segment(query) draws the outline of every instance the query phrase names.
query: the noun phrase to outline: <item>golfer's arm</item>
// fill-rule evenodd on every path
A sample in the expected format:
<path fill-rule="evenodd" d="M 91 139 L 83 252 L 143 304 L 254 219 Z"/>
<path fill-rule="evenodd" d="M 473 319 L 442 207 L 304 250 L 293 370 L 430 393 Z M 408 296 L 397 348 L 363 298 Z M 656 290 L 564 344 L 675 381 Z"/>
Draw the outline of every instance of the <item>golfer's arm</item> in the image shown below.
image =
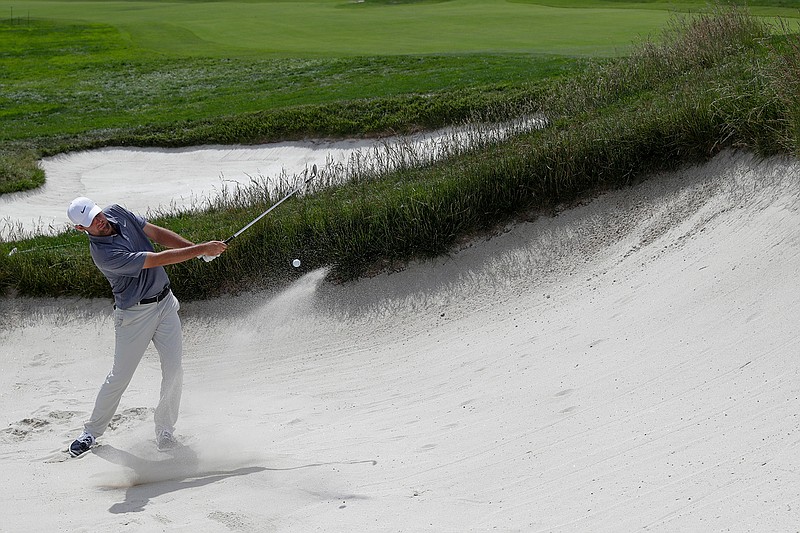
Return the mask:
<path fill-rule="evenodd" d="M 158 252 L 150 252 L 147 254 L 143 268 L 150 268 L 174 264 L 186 261 L 194 258 L 202 254 L 200 247 L 191 242 L 174 232 L 165 228 L 148 223 L 146 223 L 143 230 L 149 239 L 165 247 L 171 249 Z"/>
<path fill-rule="evenodd" d="M 180 248 L 171 249 L 158 252 L 147 252 L 143 267 L 144 269 L 180 263 L 194 258 L 204 254 L 204 245 L 200 245 L 191 245 Z"/>
<path fill-rule="evenodd" d="M 217 256 L 223 252 L 227 247 L 223 241 L 211 241 L 199 244 L 194 244 L 172 231 L 147 223 L 144 228 L 144 233 L 155 242 L 170 249 L 157 252 L 146 252 L 143 269 L 180 263 L 204 255 Z"/>
<path fill-rule="evenodd" d="M 167 248 L 175 249 L 188 247 L 195 244 L 174 232 L 165 228 L 154 225 L 150 223 L 146 223 L 143 230 L 149 239 Z"/>

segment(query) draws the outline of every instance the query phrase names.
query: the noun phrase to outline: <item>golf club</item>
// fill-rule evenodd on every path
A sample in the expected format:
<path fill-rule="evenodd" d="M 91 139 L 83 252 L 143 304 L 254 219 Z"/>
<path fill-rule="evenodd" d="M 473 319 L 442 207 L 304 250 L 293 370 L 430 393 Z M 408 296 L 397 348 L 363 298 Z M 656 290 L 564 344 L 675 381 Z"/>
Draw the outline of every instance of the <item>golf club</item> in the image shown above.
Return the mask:
<path fill-rule="evenodd" d="M 310 176 L 307 168 L 305 171 L 307 176 L 303 182 L 303 183 L 289 193 L 242 228 L 222 242 L 229 243 L 249 228 L 268 214 L 286 200 L 288 199 L 305 187 L 317 174 L 317 167 L 315 163 L 311 169 Z M 199 257 L 207 262 L 213 261 L 217 256 L 211 256 L 203 255 Z"/>
<path fill-rule="evenodd" d="M 29 253 L 39 251 L 49 250 L 61 248 L 66 247 L 75 246 L 77 243 L 69 243 L 65 244 L 50 246 L 43 246 L 20 250 L 16 247 L 12 248 L 12 249 L 8 254 L 9 257 L 18 254 Z"/>

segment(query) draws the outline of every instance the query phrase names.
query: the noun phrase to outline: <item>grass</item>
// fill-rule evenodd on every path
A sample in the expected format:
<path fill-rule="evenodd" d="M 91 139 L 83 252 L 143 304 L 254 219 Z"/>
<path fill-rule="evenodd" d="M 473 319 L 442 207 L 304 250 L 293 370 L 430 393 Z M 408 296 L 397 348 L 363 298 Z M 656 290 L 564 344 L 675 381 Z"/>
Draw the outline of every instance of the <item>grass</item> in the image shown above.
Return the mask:
<path fill-rule="evenodd" d="M 496 84 L 499 78 L 506 85 L 518 85 L 531 78 L 540 78 L 560 74 L 570 64 L 565 58 L 513 55 L 489 55 L 370 57 L 329 60 L 214 60 L 188 59 L 176 65 L 174 60 L 116 58 L 114 50 L 101 54 L 62 57 L 37 54 L 4 62 L 16 78 L 7 77 L 14 89 L 0 95 L 0 119 L 9 126 L 0 132 L 0 142 L 19 141 L 40 137 L 74 135 L 95 130 L 134 128 L 145 123 L 151 127 L 298 106 L 319 105 L 363 99 L 380 99 L 411 93 L 432 93 Z M 58 65 L 43 73 L 40 65 L 43 60 Z M 90 28 L 99 35 L 108 29 Z"/>
<path fill-rule="evenodd" d="M 345 180 L 331 174 L 323 178 L 336 186 L 319 188 L 282 206 L 235 242 L 230 251 L 213 263 L 187 262 L 169 269 L 178 296 L 198 298 L 229 291 L 280 283 L 296 274 L 287 261 L 301 249 L 306 267 L 331 266 L 332 277 L 345 281 L 416 258 L 430 257 L 445 252 L 462 239 L 525 214 L 545 213 L 562 203 L 633 182 L 650 173 L 709 158 L 725 147 L 748 148 L 763 154 L 798 152 L 798 41 L 795 35 L 777 36 L 762 21 L 739 9 L 725 9 L 699 17 L 673 20 L 658 41 L 642 41 L 630 56 L 577 63 L 553 63 L 531 78 L 505 84 L 493 82 L 434 90 L 425 94 L 396 93 L 369 99 L 340 99 L 233 114 L 229 116 L 134 126 L 116 131 L 34 137 L 41 146 L 102 144 L 110 139 L 162 143 L 291 136 L 322 132 L 337 134 L 468 121 L 478 112 L 489 118 L 508 117 L 516 109 L 547 114 L 548 127 L 477 147 L 453 147 L 452 156 L 442 161 L 360 174 Z M 0 246 L 39 250 L 34 253 L 0 254 L 0 285 L 13 294 L 107 296 L 109 287 L 88 258 L 84 237 L 73 232 L 50 238 L 41 237 Z M 160 214 L 153 220 L 198 241 L 237 230 L 284 193 L 256 186 L 231 192 L 198 209 Z M 352 58 L 370 63 L 367 76 L 375 72 L 375 58 Z M 8 140 L 23 147 L 32 137 Z"/>
<path fill-rule="evenodd" d="M 43 185 L 45 181 L 45 172 L 38 166 L 37 159 L 37 155 L 34 151 L 28 150 L 18 150 L 11 153 L 7 152 L 0 152 L 0 194 L 30 190 Z"/>
<path fill-rule="evenodd" d="M 44 1 L 0 2 L 0 13 L 14 11 L 18 16 L 107 25 L 118 27 L 132 46 L 166 55 L 185 57 L 348 57 L 368 55 L 401 55 L 475 53 L 531 53 L 569 55 L 617 55 L 620 49 L 629 49 L 632 40 L 658 30 L 670 18 L 669 7 L 665 3 L 662 9 L 618 9 L 612 5 L 575 9 L 501 0 L 453 0 L 446 2 L 353 2 L 344 0 L 207 2 L 114 1 L 106 2 L 50 0 Z M 691 7 L 703 6 L 701 1 Z"/>
<path fill-rule="evenodd" d="M 475 107 L 484 107 L 500 93 L 525 84 L 529 80 L 562 75 L 573 63 L 561 57 L 518 54 L 472 54 L 460 55 L 258 59 L 248 58 L 174 58 L 134 48 L 116 27 L 97 24 L 69 24 L 34 20 L 28 24 L 6 25 L 0 32 L 0 121 L 0 193 L 41 186 L 43 175 L 34 162 L 40 156 L 107 145 L 176 146 L 211 143 L 254 143 L 317 136 L 358 136 L 436 127 L 464 117 Z M 455 116 L 443 116 L 440 108 L 452 108 Z"/>

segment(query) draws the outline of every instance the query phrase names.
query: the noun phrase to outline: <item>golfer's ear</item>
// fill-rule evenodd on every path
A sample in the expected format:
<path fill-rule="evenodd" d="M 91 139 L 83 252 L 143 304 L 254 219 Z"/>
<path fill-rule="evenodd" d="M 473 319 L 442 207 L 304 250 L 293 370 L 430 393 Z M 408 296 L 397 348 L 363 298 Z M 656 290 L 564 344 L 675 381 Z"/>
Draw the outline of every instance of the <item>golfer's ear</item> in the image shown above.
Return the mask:
<path fill-rule="evenodd" d="M 81 225 L 75 225 L 74 228 L 78 231 L 88 234 L 87 228 Z"/>

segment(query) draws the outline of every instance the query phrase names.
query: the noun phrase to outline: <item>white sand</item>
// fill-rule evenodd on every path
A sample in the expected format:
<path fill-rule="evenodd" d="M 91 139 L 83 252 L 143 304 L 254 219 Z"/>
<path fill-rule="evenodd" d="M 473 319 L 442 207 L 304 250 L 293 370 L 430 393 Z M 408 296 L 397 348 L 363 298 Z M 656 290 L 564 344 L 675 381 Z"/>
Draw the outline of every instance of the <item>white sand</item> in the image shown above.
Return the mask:
<path fill-rule="evenodd" d="M 602 197 L 555 217 L 513 227 L 505 234 L 442 259 L 344 286 L 325 284 L 322 272 L 311 272 L 280 294 L 255 294 L 184 304 L 186 385 L 178 435 L 186 446 L 173 454 L 155 451 L 151 422 L 159 381 L 157 357 L 149 350 L 120 407 L 120 418 L 91 454 L 62 462 L 65 448 L 78 433 L 108 368 L 113 337 L 109 300 L 0 300 L 0 393 L 5 429 L 0 435 L 0 531 L 587 531 L 794 531 L 800 523 L 798 444 L 800 273 L 800 163 L 791 159 L 756 160 L 727 152 L 709 164 Z"/>
<path fill-rule="evenodd" d="M 321 141 L 297 143 L 286 142 L 255 146 L 209 146 L 179 149 L 141 148 L 111 148 L 63 154 L 42 160 L 41 165 L 47 176 L 46 185 L 33 191 L 0 195 L 0 238 L 14 229 L 40 233 L 52 233 L 68 227 L 66 208 L 76 196 L 87 196 L 102 206 L 114 203 L 123 203 L 130 209 L 141 212 L 173 206 L 186 207 L 201 205 L 204 199 L 218 194 L 224 188 L 233 189 L 237 184 L 246 185 L 253 179 L 276 180 L 283 174 L 292 176 L 315 164 L 323 165 L 326 161 L 344 163 L 350 155 L 376 145 L 376 141 Z"/>

